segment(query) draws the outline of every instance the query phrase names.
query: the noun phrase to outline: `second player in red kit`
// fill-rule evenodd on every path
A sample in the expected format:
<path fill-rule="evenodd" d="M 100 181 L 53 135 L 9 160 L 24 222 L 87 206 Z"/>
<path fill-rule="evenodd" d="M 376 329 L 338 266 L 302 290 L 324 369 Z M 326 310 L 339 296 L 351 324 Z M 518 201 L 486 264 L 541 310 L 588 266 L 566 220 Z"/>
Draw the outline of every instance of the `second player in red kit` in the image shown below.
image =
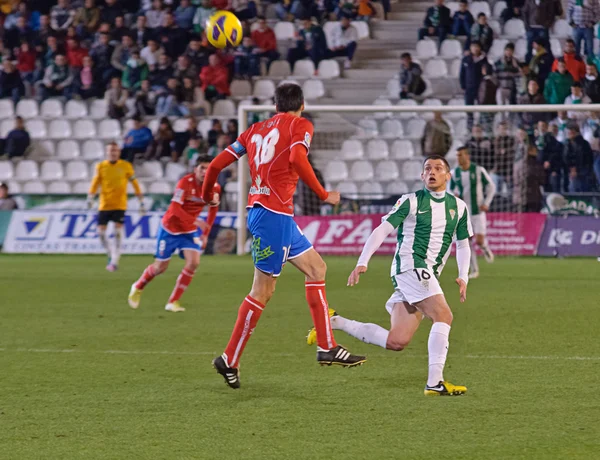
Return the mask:
<path fill-rule="evenodd" d="M 213 192 L 213 187 L 221 170 L 247 154 L 252 182 L 248 193 L 248 228 L 252 235 L 252 255 L 255 268 L 252 289 L 239 308 L 237 320 L 231 337 L 224 353 L 213 361 L 214 366 L 231 388 L 239 388 L 239 361 L 246 344 L 274 291 L 277 278 L 287 260 L 304 274 L 306 296 L 317 335 L 317 361 L 323 365 L 335 364 L 347 367 L 361 365 L 367 358 L 353 355 L 335 342 L 331 327 L 325 289 L 326 265 L 296 224 L 293 218 L 294 205 L 293 198 L 298 179 L 302 179 L 324 202 L 336 205 L 340 199 L 339 192 L 327 192 L 319 183 L 307 157 L 313 135 L 313 123 L 300 116 L 305 107 L 302 89 L 296 84 L 284 84 L 277 88 L 275 96 L 277 114 L 269 120 L 256 123 L 239 136 L 237 140 L 215 158 L 207 171 L 203 189 L 203 198 L 210 202 Z"/>

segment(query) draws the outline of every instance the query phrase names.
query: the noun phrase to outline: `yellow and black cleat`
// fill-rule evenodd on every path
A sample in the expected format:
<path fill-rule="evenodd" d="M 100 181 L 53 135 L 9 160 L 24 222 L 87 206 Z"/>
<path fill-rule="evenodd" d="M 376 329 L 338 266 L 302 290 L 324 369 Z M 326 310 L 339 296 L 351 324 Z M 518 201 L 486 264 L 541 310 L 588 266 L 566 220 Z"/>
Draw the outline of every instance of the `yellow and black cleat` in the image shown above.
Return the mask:
<path fill-rule="evenodd" d="M 450 382 L 445 381 L 441 381 L 435 386 L 430 386 L 426 385 L 424 392 L 424 396 L 457 396 L 465 394 L 467 391 L 467 387 L 465 386 L 451 384 Z"/>
<path fill-rule="evenodd" d="M 316 343 L 317 336 L 316 335 L 316 330 L 314 327 L 310 329 L 308 334 L 306 338 L 308 346 L 313 345 Z M 331 308 L 328 309 L 329 313 L 329 317 L 337 316 L 337 314 L 335 310 Z"/>

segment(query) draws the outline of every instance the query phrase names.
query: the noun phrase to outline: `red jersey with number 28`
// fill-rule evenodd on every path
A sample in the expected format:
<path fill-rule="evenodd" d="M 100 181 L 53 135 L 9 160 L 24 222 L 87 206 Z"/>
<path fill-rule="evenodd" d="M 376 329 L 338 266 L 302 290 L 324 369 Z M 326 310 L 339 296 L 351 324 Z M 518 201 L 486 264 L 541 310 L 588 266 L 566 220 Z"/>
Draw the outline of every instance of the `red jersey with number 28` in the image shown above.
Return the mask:
<path fill-rule="evenodd" d="M 175 235 L 196 232 L 197 228 L 196 220 L 206 204 L 202 197 L 202 183 L 198 183 L 193 173 L 185 176 L 180 179 L 177 185 L 169 207 L 164 215 L 162 219 L 162 226 L 168 232 Z M 213 191 L 221 195 L 221 188 L 219 184 L 215 184 Z"/>
<path fill-rule="evenodd" d="M 248 202 L 248 207 L 259 205 L 273 212 L 292 216 L 294 212 L 293 197 L 299 177 L 290 160 L 291 149 L 294 145 L 301 144 L 305 146 L 308 152 L 313 135 L 313 124 L 305 118 L 298 117 L 285 113 L 279 113 L 270 119 L 263 122 L 256 123 L 238 137 L 237 141 L 230 145 L 226 150 L 238 159 L 243 155 L 247 153 L 252 183 L 249 191 Z"/>

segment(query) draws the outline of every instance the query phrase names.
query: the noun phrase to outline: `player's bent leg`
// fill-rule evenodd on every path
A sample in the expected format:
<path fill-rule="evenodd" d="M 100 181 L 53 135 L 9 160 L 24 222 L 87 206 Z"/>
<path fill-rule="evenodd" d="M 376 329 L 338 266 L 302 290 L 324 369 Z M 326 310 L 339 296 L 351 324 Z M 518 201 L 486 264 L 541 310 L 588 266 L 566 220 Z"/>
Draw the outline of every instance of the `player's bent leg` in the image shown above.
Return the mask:
<path fill-rule="evenodd" d="M 401 351 L 409 345 L 423 318 L 423 314 L 415 307 L 407 302 L 398 302 L 393 305 L 391 316 L 391 327 L 386 342 L 386 348 L 395 351 Z"/>
<path fill-rule="evenodd" d="M 110 262 L 108 266 L 107 265 L 107 270 L 112 271 L 116 271 L 120 260 L 121 252 L 121 248 L 122 242 L 124 238 L 124 234 L 123 223 L 119 222 L 114 222 L 115 230 L 115 235 L 113 247 L 110 251 Z"/>
<path fill-rule="evenodd" d="M 105 250 L 109 259 L 109 263 L 110 265 L 110 260 L 111 254 L 110 250 L 106 233 L 107 227 L 106 225 L 98 225 L 97 228 L 97 232 L 100 242 L 102 246 Z"/>
<path fill-rule="evenodd" d="M 470 271 L 469 275 L 469 279 L 475 279 L 479 277 L 479 269 L 476 252 L 476 246 L 474 238 L 470 238 L 469 243 L 471 252 Z"/>
<path fill-rule="evenodd" d="M 193 249 L 184 249 L 183 252 L 185 263 L 184 267 L 178 277 L 174 288 L 165 307 L 165 311 L 178 312 L 182 312 L 186 309 L 180 305 L 179 300 L 191 282 L 198 266 L 200 262 L 200 251 Z"/>
<path fill-rule="evenodd" d="M 476 233 L 475 237 L 477 244 L 481 249 L 485 258 L 486 262 L 490 263 L 494 262 L 495 257 L 489 246 L 487 242 L 486 235 L 482 233 Z"/>
<path fill-rule="evenodd" d="M 139 307 L 142 292 L 146 285 L 152 281 L 157 276 L 163 273 L 168 268 L 169 260 L 162 260 L 156 259 L 153 263 L 146 267 L 140 278 L 132 285 L 129 293 L 128 300 L 130 307 L 135 309 Z"/>

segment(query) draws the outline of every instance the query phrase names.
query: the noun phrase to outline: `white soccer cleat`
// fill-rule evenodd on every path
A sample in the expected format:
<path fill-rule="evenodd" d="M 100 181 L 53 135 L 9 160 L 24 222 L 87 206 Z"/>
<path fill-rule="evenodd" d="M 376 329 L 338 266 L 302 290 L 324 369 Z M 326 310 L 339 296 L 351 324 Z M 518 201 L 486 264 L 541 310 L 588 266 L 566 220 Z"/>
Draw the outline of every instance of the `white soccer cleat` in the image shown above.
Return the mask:
<path fill-rule="evenodd" d="M 138 309 L 141 298 L 142 290 L 136 288 L 135 283 L 131 286 L 131 289 L 128 298 L 128 302 L 130 307 L 134 309 Z"/>
<path fill-rule="evenodd" d="M 488 248 L 490 247 L 486 247 L 486 249 L 482 249 L 483 254 L 485 259 L 487 263 L 493 263 L 495 259 L 493 252 Z"/>
<path fill-rule="evenodd" d="M 176 302 L 169 303 L 165 306 L 165 310 L 167 311 L 176 312 L 184 312 L 185 310 L 185 308 L 181 306 L 179 302 L 178 301 L 174 301 Z"/>
<path fill-rule="evenodd" d="M 469 279 L 475 279 L 479 277 L 480 273 L 477 271 L 475 272 L 471 272 L 473 273 L 469 274 Z"/>

